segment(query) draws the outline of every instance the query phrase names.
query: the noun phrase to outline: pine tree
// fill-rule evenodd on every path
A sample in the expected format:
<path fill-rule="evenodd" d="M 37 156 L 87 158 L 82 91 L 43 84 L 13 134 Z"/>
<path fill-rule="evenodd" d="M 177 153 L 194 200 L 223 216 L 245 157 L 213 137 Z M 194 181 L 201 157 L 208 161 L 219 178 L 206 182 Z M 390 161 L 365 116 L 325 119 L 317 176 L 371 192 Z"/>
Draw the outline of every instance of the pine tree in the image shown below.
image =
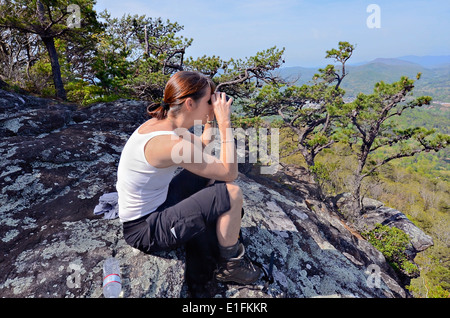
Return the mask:
<path fill-rule="evenodd" d="M 399 81 L 389 84 L 382 81 L 376 84 L 372 95 L 359 94 L 353 102 L 345 104 L 342 114 L 339 118 L 341 127 L 347 135 L 345 139 L 357 156 L 358 164 L 354 172 L 352 190 L 352 217 L 357 217 L 361 211 L 362 207 L 361 187 L 363 179 L 374 174 L 380 167 L 395 159 L 413 156 L 422 152 L 438 151 L 448 146 L 450 136 L 440 133 L 436 133 L 435 130 L 421 127 L 411 127 L 404 129 L 397 129 L 394 121 L 389 119 L 400 116 L 409 109 L 431 104 L 431 97 L 425 96 L 410 99 L 409 94 L 413 91 L 415 81 L 404 76 Z M 389 151 L 384 155 L 380 152 L 383 148 Z M 421 78 L 419 73 L 417 79 Z"/>
<path fill-rule="evenodd" d="M 30 33 L 38 35 L 44 44 L 50 59 L 53 81 L 56 92 L 56 97 L 66 100 L 67 96 L 61 74 L 61 67 L 59 61 L 59 56 L 55 44 L 55 39 L 79 35 L 84 32 L 91 32 L 95 27 L 99 25 L 96 18 L 96 14 L 93 8 L 96 0 L 18 0 L 14 1 L 10 0 L 0 0 L 0 28 L 7 28 L 14 29 L 26 34 Z M 77 19 L 80 18 L 79 25 L 72 20 Z"/>

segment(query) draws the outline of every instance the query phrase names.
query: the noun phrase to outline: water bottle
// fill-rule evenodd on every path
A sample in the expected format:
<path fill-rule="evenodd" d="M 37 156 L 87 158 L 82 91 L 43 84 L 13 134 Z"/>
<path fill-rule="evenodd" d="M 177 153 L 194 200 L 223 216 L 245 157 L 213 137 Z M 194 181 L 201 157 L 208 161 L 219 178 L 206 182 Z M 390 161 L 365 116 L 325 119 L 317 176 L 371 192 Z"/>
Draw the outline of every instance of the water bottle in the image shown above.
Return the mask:
<path fill-rule="evenodd" d="M 111 258 L 106 259 L 103 266 L 103 293 L 105 298 L 118 298 L 122 288 L 121 284 L 120 271 L 120 265 L 118 260 L 113 257 L 109 257 Z"/>

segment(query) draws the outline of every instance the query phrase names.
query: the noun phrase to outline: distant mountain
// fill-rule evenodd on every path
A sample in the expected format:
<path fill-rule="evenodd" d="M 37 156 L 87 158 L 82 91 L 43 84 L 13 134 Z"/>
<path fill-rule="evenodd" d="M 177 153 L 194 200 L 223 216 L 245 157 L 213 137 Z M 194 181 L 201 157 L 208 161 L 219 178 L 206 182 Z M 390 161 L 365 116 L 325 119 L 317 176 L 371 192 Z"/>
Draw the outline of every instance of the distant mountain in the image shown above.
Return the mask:
<path fill-rule="evenodd" d="M 346 67 L 348 74 L 342 83 L 342 87 L 346 92 L 346 96 L 351 97 L 357 96 L 361 92 L 369 95 L 373 90 L 374 84 L 380 81 L 384 81 L 390 83 L 397 81 L 403 76 L 407 76 L 415 79 L 418 72 L 422 73 L 421 79 L 416 82 L 416 86 L 413 92 L 415 96 L 428 95 L 432 97 L 434 101 L 450 102 L 450 56 L 433 57 L 433 56 L 418 57 L 414 56 L 407 56 L 400 58 L 379 58 L 361 65 L 350 65 Z M 278 75 L 290 81 L 295 81 L 297 85 L 302 85 L 310 81 L 315 73 L 317 73 L 317 68 L 291 67 L 278 69 Z M 448 65 L 445 61 L 449 61 Z"/>
<path fill-rule="evenodd" d="M 424 66 L 419 63 L 417 63 L 405 60 L 393 58 L 378 58 L 374 60 L 367 63 L 365 64 L 382 64 L 394 66 Z"/>
<path fill-rule="evenodd" d="M 433 68 L 442 67 L 443 65 L 450 64 L 450 55 L 444 56 L 416 56 L 410 55 L 408 56 L 399 57 L 396 59 L 410 62 L 415 63 L 427 68 Z"/>

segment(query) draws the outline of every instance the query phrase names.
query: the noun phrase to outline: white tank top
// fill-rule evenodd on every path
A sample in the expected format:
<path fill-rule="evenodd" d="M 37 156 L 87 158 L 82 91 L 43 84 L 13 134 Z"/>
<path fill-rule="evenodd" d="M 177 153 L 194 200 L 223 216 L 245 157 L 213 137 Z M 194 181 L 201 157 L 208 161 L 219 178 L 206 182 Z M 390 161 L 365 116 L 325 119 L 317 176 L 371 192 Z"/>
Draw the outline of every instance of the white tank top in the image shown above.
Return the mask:
<path fill-rule="evenodd" d="M 156 168 L 149 164 L 145 157 L 144 148 L 148 141 L 154 137 L 162 135 L 176 135 L 175 131 L 157 131 L 145 134 L 138 133 L 139 127 L 131 136 L 123 148 L 118 167 L 117 180 L 116 188 L 118 192 L 119 216 L 121 222 L 131 221 L 137 219 L 153 212 L 166 200 L 169 184 L 172 179 L 177 168 L 176 165 L 166 168 Z"/>

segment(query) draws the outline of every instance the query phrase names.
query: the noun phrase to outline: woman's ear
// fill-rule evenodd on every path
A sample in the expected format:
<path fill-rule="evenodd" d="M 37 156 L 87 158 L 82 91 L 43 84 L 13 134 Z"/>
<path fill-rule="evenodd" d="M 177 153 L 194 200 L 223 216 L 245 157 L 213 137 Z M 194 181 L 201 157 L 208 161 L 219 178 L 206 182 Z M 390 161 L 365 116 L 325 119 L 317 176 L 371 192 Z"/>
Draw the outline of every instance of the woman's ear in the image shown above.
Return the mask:
<path fill-rule="evenodd" d="M 191 98 L 187 98 L 185 101 L 186 109 L 189 111 L 191 111 L 195 109 L 195 104 L 193 99 Z"/>
<path fill-rule="evenodd" d="M 192 111 L 196 109 L 196 104 L 192 98 L 188 97 L 185 101 L 184 103 L 186 106 L 186 110 L 188 111 Z"/>

